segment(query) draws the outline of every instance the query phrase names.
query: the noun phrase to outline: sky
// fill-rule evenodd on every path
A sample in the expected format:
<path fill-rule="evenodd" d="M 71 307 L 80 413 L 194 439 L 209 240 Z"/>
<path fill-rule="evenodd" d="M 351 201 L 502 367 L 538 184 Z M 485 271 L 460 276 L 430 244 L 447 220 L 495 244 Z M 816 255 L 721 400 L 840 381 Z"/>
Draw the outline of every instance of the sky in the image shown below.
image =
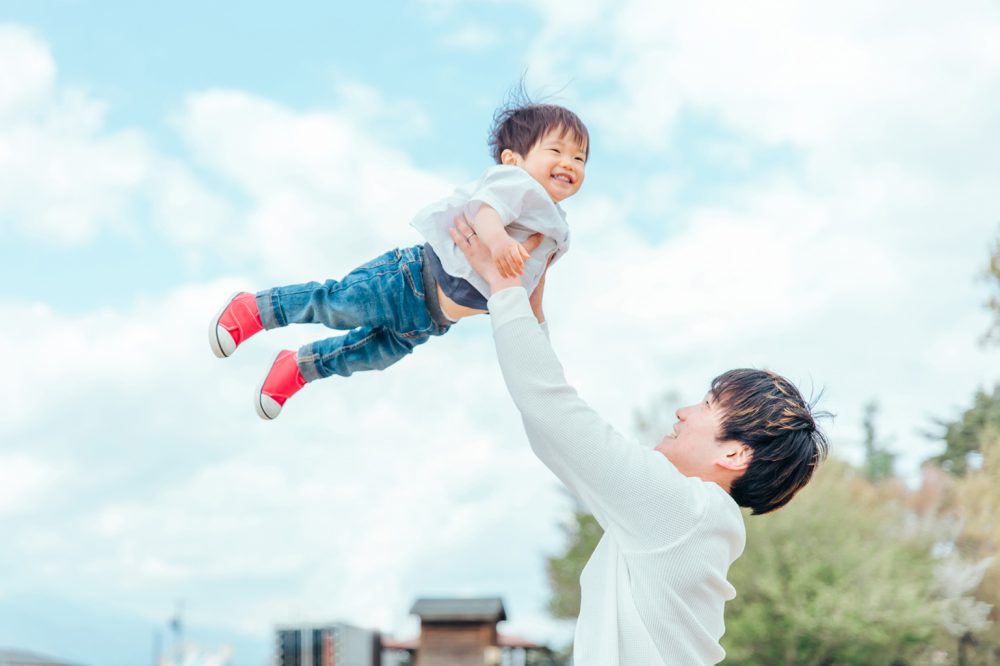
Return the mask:
<path fill-rule="evenodd" d="M 633 0 L 340 3 L 0 1 L 0 346 L 7 354 L 0 406 L 0 645 L 42 651 L 80 663 L 119 666 L 150 663 L 156 642 L 170 646 L 169 620 L 181 607 L 185 637 L 208 647 L 230 644 L 239 666 L 269 663 L 274 625 L 342 620 L 407 638 L 418 629 L 408 610 L 417 596 L 501 595 L 510 618 L 504 631 L 559 646 L 569 641 L 571 626 L 547 617 L 545 557 L 559 552 L 573 502 L 530 451 L 497 369 L 487 317 L 468 319 L 389 370 L 311 384 L 270 424 L 254 415 L 252 394 L 275 352 L 328 336 L 320 327 L 292 327 L 260 336 L 224 362 L 207 345 L 208 322 L 229 293 L 339 276 L 393 247 L 421 242 L 408 223 L 416 212 L 491 165 L 486 140 L 494 110 L 522 77 L 531 94 L 575 109 L 592 133 L 586 183 L 565 203 L 574 245 L 549 276 L 545 303 L 553 344 L 580 395 L 622 432 L 637 437 L 635 412 L 653 409 L 668 429 L 674 407 L 701 399 L 712 377 L 732 367 L 764 367 L 786 375 L 836 417 L 824 422 L 835 455 L 859 461 L 864 404 L 879 402 L 878 431 L 908 479 L 942 444 L 926 436 L 1000 378 L 1000 350 L 979 344 L 990 323 L 985 270 L 1000 224 L 1000 8 L 994 2 L 844 2 L 829 6 Z"/>

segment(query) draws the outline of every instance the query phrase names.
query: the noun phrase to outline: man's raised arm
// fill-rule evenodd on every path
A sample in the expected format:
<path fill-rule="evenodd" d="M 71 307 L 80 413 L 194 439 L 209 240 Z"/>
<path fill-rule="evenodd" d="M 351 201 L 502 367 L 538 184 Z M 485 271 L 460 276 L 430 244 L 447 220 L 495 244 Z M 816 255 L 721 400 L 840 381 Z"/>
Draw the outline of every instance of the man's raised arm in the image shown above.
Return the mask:
<path fill-rule="evenodd" d="M 622 541 L 636 548 L 654 548 L 682 537 L 697 523 L 704 508 L 704 495 L 697 480 L 685 477 L 661 454 L 627 441 L 582 400 L 566 381 L 563 370 L 535 314 L 541 312 L 540 298 L 534 310 L 526 292 L 516 281 L 501 278 L 493 266 L 488 251 L 463 222 L 452 233 L 452 238 L 494 291 L 488 302 L 499 362 L 509 391 L 521 414 L 533 451 L 580 500 L 606 530 L 617 532 Z"/>

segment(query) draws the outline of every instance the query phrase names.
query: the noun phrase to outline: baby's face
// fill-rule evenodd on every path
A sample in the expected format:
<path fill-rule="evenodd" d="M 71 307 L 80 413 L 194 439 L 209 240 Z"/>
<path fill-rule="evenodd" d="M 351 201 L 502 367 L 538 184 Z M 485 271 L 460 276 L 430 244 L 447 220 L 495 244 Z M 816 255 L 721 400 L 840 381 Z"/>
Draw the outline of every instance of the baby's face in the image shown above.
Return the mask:
<path fill-rule="evenodd" d="M 563 134 L 560 128 L 554 128 L 547 133 L 523 156 L 506 150 L 502 156 L 503 163 L 521 167 L 543 186 L 554 202 L 559 202 L 575 194 L 583 183 L 585 174 L 586 154 L 584 147 L 579 144 L 572 133 Z"/>

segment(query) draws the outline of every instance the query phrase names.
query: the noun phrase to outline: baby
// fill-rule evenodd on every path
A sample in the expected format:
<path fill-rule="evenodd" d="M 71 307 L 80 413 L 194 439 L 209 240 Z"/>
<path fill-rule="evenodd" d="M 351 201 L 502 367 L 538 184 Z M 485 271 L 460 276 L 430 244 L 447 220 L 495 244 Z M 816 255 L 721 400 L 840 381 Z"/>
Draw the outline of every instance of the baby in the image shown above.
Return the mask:
<path fill-rule="evenodd" d="M 458 319 L 486 312 L 487 285 L 471 268 L 448 234 L 455 217 L 462 214 L 489 250 L 503 277 L 517 276 L 530 294 L 549 264 L 568 250 L 569 230 L 559 202 L 575 194 L 583 183 L 589 148 L 589 131 L 575 113 L 556 105 L 528 104 L 505 107 L 496 112 L 489 142 L 496 165 L 486 170 L 478 181 L 457 189 L 452 195 L 423 209 L 411 223 L 426 238 L 426 244 L 390 251 L 351 271 L 341 279 L 278 287 L 252 294 L 244 291 L 233 295 L 211 322 L 208 340 L 217 358 L 228 358 L 245 340 L 260 331 L 297 323 L 319 323 L 348 333 L 278 353 L 255 396 L 256 412 L 265 420 L 277 418 L 287 400 L 312 380 L 337 375 L 348 376 L 357 371 L 385 369 L 434 336 L 443 335 Z M 524 241 L 538 233 L 542 241 L 529 252 Z"/>

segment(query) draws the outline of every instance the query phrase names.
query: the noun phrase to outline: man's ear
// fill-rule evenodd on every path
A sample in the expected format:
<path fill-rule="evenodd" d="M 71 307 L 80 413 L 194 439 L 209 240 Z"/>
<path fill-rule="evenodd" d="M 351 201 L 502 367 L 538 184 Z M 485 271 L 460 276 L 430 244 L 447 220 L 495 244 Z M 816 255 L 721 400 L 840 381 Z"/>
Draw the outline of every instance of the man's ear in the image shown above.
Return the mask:
<path fill-rule="evenodd" d="M 725 445 L 722 456 L 715 462 L 721 467 L 730 471 L 739 472 L 745 472 L 749 465 L 752 459 L 752 449 L 747 445 L 740 442 L 730 442 Z"/>
<path fill-rule="evenodd" d="M 518 166 L 521 156 L 516 153 L 511 149 L 504 149 L 501 153 L 500 157 L 501 159 L 501 164 Z"/>

